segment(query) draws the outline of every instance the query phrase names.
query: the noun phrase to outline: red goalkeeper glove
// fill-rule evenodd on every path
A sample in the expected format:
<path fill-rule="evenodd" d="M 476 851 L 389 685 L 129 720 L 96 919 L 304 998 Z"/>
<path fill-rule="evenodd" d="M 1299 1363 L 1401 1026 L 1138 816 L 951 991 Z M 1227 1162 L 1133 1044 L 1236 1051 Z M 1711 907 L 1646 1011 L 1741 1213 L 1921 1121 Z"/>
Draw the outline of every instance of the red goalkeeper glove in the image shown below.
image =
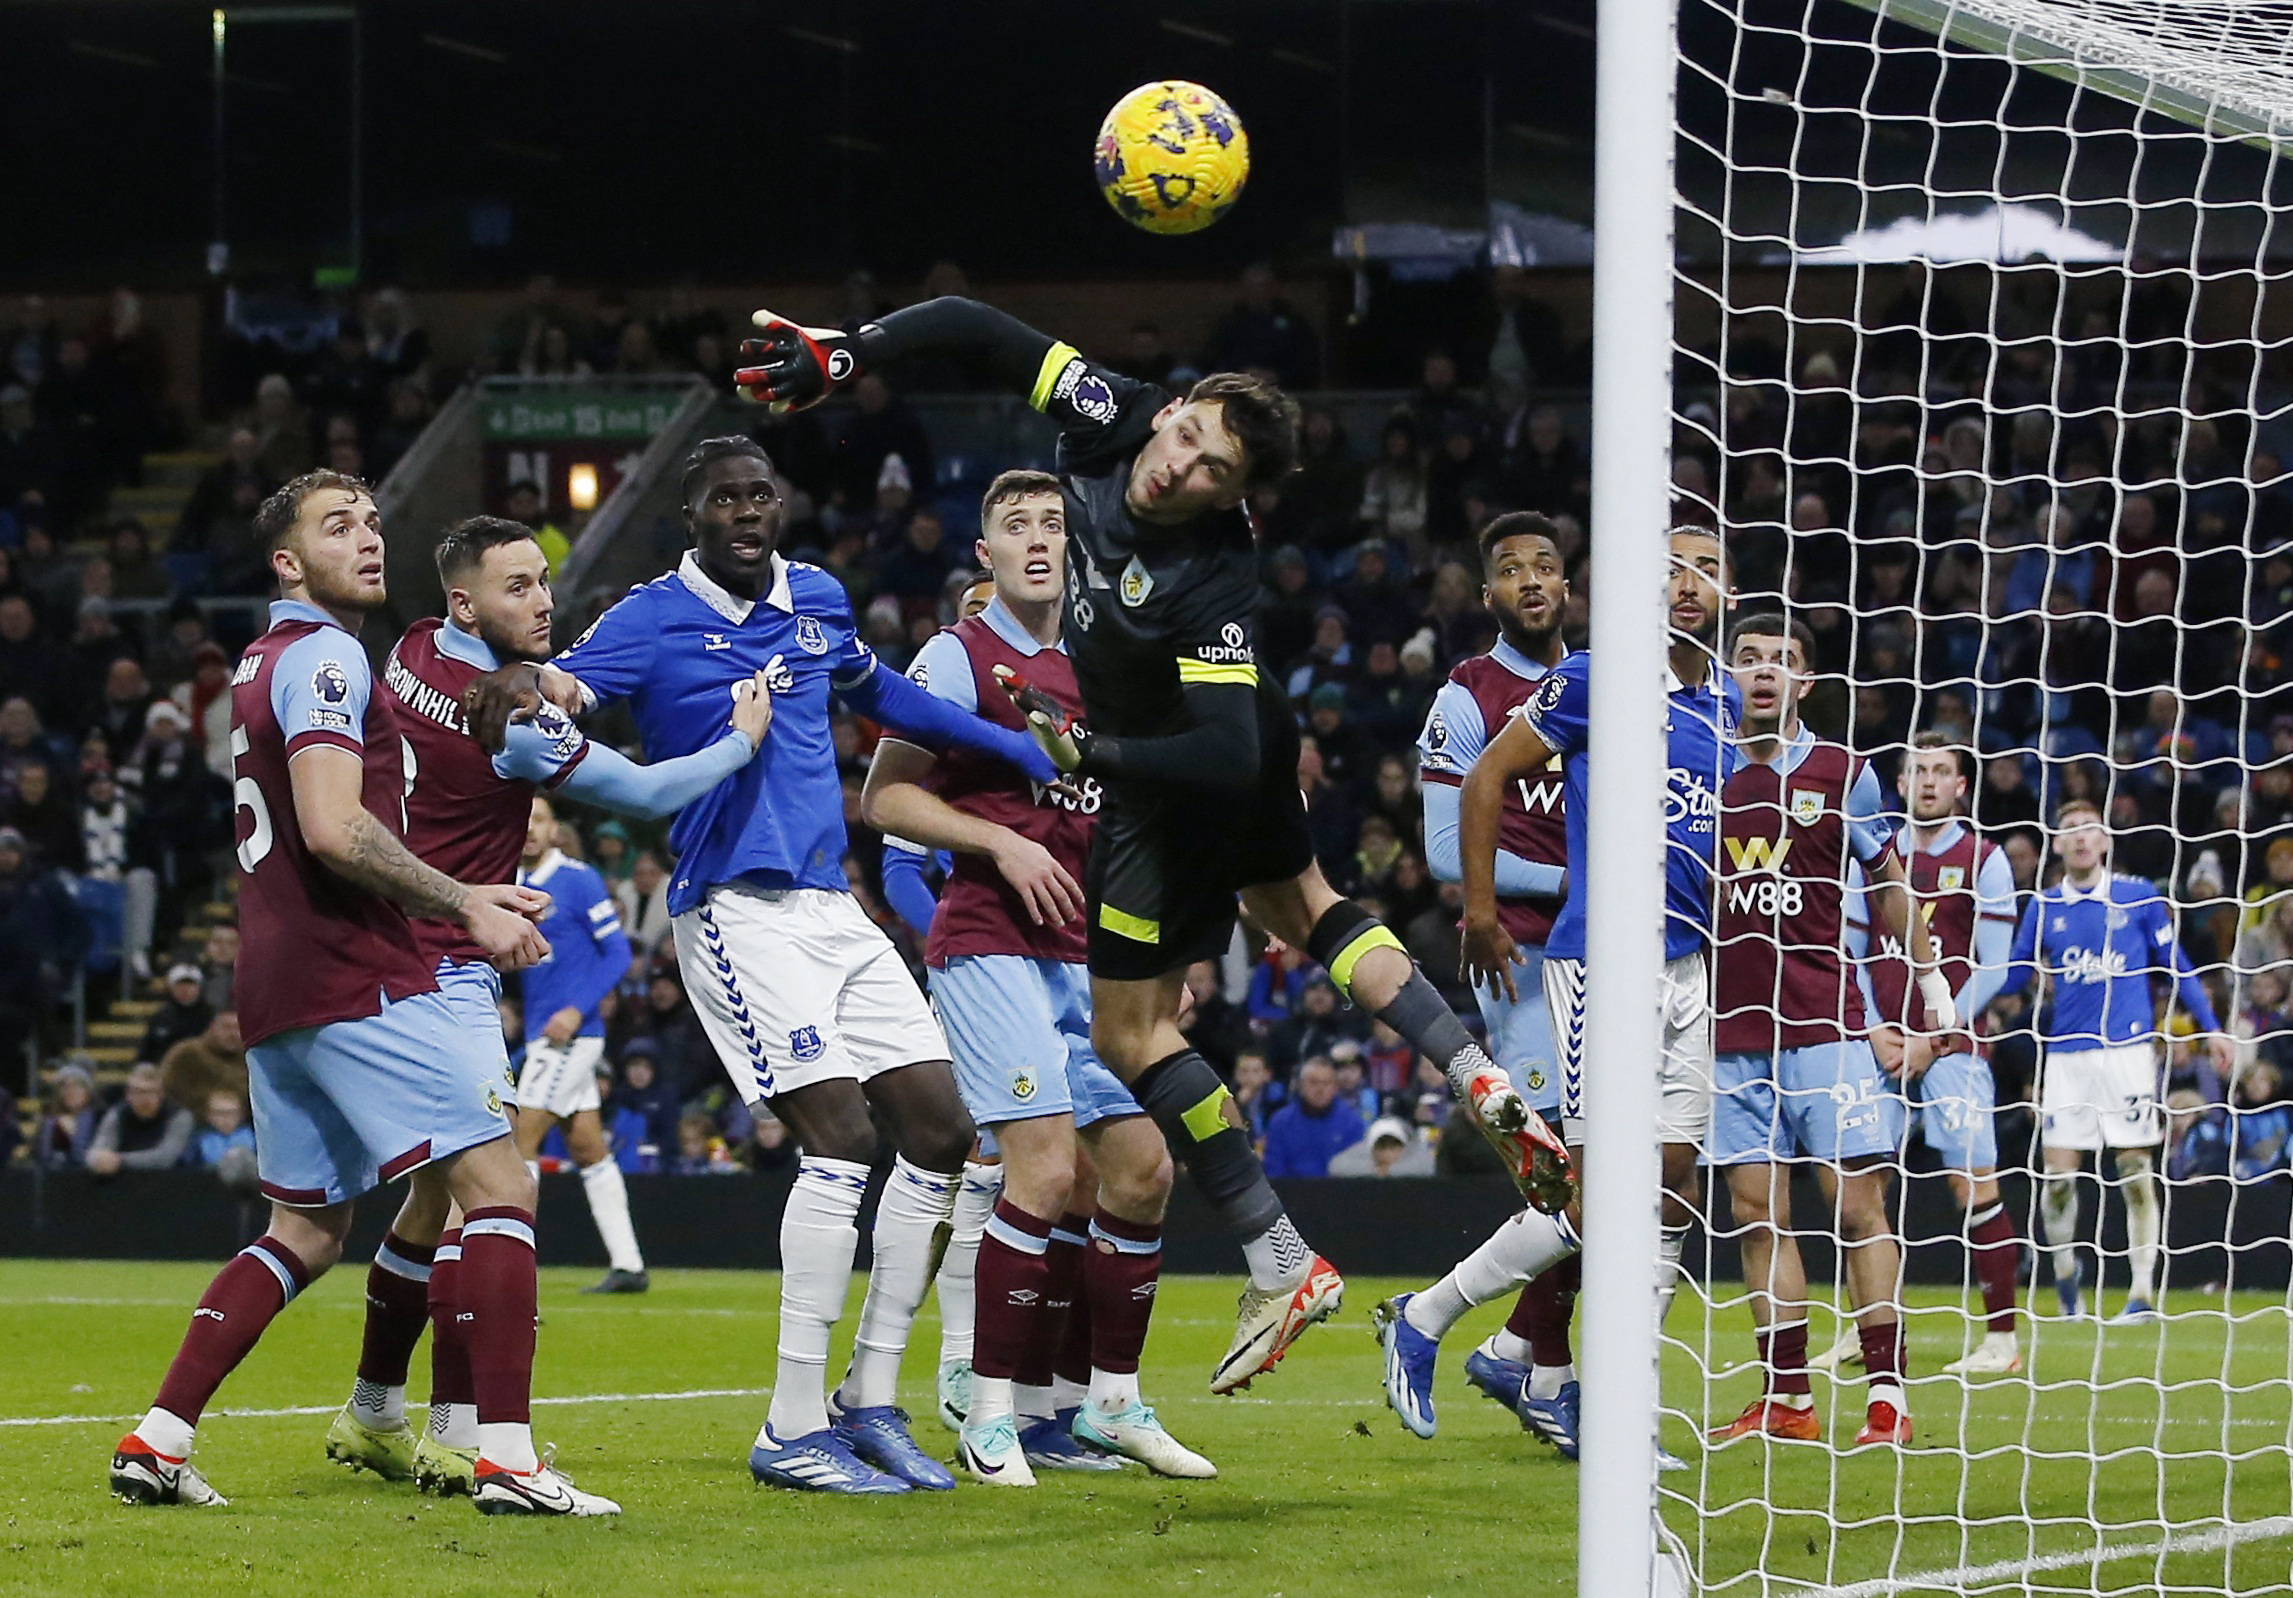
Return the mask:
<path fill-rule="evenodd" d="M 768 405 L 777 416 L 812 407 L 862 374 L 858 340 L 840 330 L 802 326 L 767 310 L 760 310 L 751 317 L 761 336 L 741 342 L 739 353 L 745 364 L 735 372 L 735 387 L 751 401 Z"/>

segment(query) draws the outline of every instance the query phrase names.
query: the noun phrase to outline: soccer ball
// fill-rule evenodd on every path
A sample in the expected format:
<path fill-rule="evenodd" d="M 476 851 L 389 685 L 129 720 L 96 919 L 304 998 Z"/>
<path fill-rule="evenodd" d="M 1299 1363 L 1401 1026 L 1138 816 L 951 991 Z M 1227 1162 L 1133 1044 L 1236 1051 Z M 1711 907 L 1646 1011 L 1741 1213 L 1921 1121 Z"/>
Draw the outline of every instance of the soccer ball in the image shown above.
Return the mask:
<path fill-rule="evenodd" d="M 1103 121 L 1095 147 L 1095 175 L 1102 193 L 1120 216 L 1148 232 L 1167 235 L 1193 233 L 1211 225 L 1237 201 L 1249 172 L 1248 138 L 1234 112 L 1217 94 L 1191 82 L 1165 81 L 1142 85 L 1119 100 Z"/>

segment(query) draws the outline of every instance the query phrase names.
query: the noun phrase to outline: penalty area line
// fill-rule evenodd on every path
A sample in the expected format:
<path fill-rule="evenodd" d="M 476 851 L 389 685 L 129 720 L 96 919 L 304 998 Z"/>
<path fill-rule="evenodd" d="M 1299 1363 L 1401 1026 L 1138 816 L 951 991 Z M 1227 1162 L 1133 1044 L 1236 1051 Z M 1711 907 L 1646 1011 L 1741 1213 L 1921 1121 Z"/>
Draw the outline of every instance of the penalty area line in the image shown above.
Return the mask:
<path fill-rule="evenodd" d="M 2223 1551 L 2243 1544 L 2293 1537 L 2293 1516 L 2280 1516 L 2185 1533 L 2145 1543 L 2107 1544 L 2097 1547 L 1900 1576 L 1875 1578 L 1845 1585 L 1807 1589 L 1807 1598 L 1885 1598 L 1889 1595 L 1932 1590 L 1957 1592 L 2037 1574 L 2137 1559 L 2155 1559 L 2172 1555 Z"/>
<path fill-rule="evenodd" d="M 713 1398 L 767 1396 L 773 1390 L 769 1387 L 742 1387 L 635 1393 L 618 1393 L 531 1398 L 532 1407 L 578 1406 L 611 1403 L 647 1403 L 684 1401 Z M 122 1423 L 143 1420 L 143 1412 L 117 1415 L 70 1415 L 23 1417 L 0 1417 L 0 1426 L 8 1428 Z M 211 1411 L 202 1419 L 273 1418 L 333 1414 L 343 1407 L 340 1403 L 270 1408 L 225 1408 Z M 427 1410 L 427 1403 L 408 1402 L 408 1410 Z"/>

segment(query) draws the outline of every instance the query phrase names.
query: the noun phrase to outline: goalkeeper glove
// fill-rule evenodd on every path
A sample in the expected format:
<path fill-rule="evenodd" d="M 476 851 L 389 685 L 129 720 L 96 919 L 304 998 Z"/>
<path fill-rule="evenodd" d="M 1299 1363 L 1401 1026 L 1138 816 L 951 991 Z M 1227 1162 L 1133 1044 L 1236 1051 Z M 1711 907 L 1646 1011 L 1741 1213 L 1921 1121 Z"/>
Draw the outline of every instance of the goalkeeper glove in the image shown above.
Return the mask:
<path fill-rule="evenodd" d="M 1008 667 L 999 665 L 993 668 L 995 677 L 1025 719 L 1029 731 L 1060 771 L 1070 773 L 1080 768 L 1088 756 L 1093 736 L 1079 720 L 1069 716 L 1051 695 L 1034 686 Z"/>
<path fill-rule="evenodd" d="M 836 329 L 803 327 L 768 310 L 760 310 L 751 317 L 761 335 L 742 342 L 739 352 L 744 363 L 735 373 L 736 388 L 751 401 L 768 405 L 776 416 L 809 408 L 862 374 L 858 338 Z"/>

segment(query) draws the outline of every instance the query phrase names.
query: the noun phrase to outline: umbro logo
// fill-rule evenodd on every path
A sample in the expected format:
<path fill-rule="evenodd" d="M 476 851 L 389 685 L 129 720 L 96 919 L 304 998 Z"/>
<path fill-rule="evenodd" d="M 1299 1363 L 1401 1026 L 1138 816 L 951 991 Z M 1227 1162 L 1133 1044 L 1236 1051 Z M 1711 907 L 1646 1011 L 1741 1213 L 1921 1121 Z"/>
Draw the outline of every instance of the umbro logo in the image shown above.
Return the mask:
<path fill-rule="evenodd" d="M 225 1322 L 226 1316 L 223 1311 L 202 1305 L 194 1309 L 193 1316 L 195 1320 L 203 1317 L 212 1319 L 219 1323 Z"/>
<path fill-rule="evenodd" d="M 1152 1300 L 1156 1295 L 1158 1282 L 1148 1281 L 1134 1286 L 1131 1291 L 1131 1296 L 1138 1300 Z"/>
<path fill-rule="evenodd" d="M 1038 1302 L 1040 1295 L 1033 1289 L 1020 1288 L 1011 1290 L 1006 1301 L 1015 1305 L 1030 1305 Z"/>

